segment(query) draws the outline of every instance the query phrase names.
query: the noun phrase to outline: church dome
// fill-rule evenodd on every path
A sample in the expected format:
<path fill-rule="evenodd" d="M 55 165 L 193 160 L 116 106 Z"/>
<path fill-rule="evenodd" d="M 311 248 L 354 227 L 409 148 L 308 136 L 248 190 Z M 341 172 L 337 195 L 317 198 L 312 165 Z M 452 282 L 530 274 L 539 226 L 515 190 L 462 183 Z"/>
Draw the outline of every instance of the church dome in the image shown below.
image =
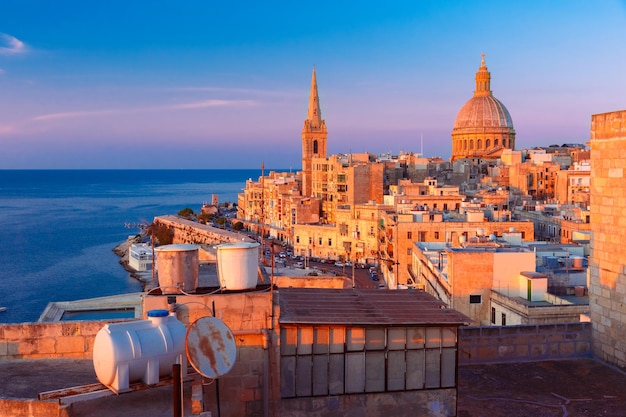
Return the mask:
<path fill-rule="evenodd" d="M 454 125 L 454 129 L 479 128 L 492 127 L 509 128 L 513 128 L 513 123 L 509 112 L 502 102 L 492 96 L 481 96 L 472 98 L 462 107 L 457 116 Z"/>
<path fill-rule="evenodd" d="M 491 76 L 486 66 L 483 53 L 480 67 L 476 74 L 476 89 L 472 98 L 465 103 L 457 115 L 452 132 L 452 161 L 463 158 L 486 158 L 491 159 L 499 157 L 504 149 L 514 149 L 515 141 L 515 133 L 511 116 L 504 104 L 494 97 L 490 88 L 490 80 Z"/>

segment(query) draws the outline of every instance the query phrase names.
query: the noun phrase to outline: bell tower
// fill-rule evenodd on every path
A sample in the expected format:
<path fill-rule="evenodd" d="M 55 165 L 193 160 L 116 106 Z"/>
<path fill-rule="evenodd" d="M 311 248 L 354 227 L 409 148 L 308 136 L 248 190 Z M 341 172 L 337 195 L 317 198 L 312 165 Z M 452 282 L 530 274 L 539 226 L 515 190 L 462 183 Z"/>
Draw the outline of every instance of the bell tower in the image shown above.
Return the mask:
<path fill-rule="evenodd" d="M 309 197 L 313 194 L 312 185 L 312 158 L 325 158 L 327 155 L 327 131 L 325 123 L 321 116 L 321 112 L 318 93 L 315 67 L 313 67 L 307 119 L 304 122 L 302 133 L 302 196 Z"/>

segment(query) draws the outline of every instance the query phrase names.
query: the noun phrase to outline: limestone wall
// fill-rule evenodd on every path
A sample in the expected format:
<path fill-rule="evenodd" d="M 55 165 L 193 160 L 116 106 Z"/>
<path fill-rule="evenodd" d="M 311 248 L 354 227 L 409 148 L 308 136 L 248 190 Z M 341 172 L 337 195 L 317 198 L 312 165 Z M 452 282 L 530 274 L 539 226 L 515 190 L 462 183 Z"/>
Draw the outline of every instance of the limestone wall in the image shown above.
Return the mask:
<path fill-rule="evenodd" d="M 569 359 L 591 357 L 591 328 L 590 323 L 574 323 L 493 327 L 459 327 L 459 365 L 468 365 L 486 363 L 506 363 L 540 361 L 559 359 Z"/>
<path fill-rule="evenodd" d="M 19 359 L 23 358 L 42 359 L 75 358 L 82 359 L 90 359 L 92 356 L 94 340 L 97 332 L 110 321 L 76 321 L 72 322 L 7 324 L 0 326 L 0 359 Z"/>
<path fill-rule="evenodd" d="M 603 360 L 626 369 L 626 268 L 625 264 L 626 248 L 623 243 L 626 239 L 626 182 L 625 178 L 626 160 L 626 110 L 615 112 L 593 115 L 591 130 L 591 190 L 590 203 L 592 240 L 591 245 L 590 272 L 590 284 L 589 293 L 593 334 L 593 353 Z"/>

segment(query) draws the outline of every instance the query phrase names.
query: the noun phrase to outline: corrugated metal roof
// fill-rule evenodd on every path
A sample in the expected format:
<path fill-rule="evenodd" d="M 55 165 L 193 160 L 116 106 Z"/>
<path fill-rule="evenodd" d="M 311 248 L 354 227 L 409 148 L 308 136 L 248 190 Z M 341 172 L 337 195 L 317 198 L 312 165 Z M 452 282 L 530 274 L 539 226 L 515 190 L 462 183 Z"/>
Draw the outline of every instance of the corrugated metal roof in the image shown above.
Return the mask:
<path fill-rule="evenodd" d="M 401 290 L 395 291 L 371 289 L 320 289 L 283 288 L 279 290 L 280 324 L 336 324 L 359 325 L 432 325 L 447 324 L 466 325 L 472 322 L 469 318 L 455 310 L 446 308 L 444 303 L 423 291 L 411 290 Z"/>

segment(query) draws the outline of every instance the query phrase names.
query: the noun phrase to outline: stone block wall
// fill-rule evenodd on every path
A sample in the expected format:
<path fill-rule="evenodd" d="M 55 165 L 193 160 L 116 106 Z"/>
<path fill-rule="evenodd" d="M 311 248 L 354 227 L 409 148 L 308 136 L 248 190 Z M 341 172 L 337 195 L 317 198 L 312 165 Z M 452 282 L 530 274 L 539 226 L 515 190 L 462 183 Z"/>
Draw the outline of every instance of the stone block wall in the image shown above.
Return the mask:
<path fill-rule="evenodd" d="M 489 363 L 509 363 L 582 358 L 591 356 L 591 328 L 590 323 L 571 323 L 536 325 L 473 327 L 459 327 L 459 365 L 467 365 Z"/>
<path fill-rule="evenodd" d="M 73 322 L 8 324 L 0 326 L 0 359 L 22 359 L 26 358 L 39 359 L 58 359 L 62 358 L 91 359 L 93 350 L 94 339 L 98 331 L 110 321 L 75 321 Z"/>
<path fill-rule="evenodd" d="M 589 293 L 593 334 L 593 352 L 598 358 L 626 369 L 626 247 L 623 243 L 626 239 L 626 110 L 607 113 L 593 115 L 591 129 L 591 190 L 590 203 L 592 239 L 591 244 L 590 273 L 590 284 Z"/>

